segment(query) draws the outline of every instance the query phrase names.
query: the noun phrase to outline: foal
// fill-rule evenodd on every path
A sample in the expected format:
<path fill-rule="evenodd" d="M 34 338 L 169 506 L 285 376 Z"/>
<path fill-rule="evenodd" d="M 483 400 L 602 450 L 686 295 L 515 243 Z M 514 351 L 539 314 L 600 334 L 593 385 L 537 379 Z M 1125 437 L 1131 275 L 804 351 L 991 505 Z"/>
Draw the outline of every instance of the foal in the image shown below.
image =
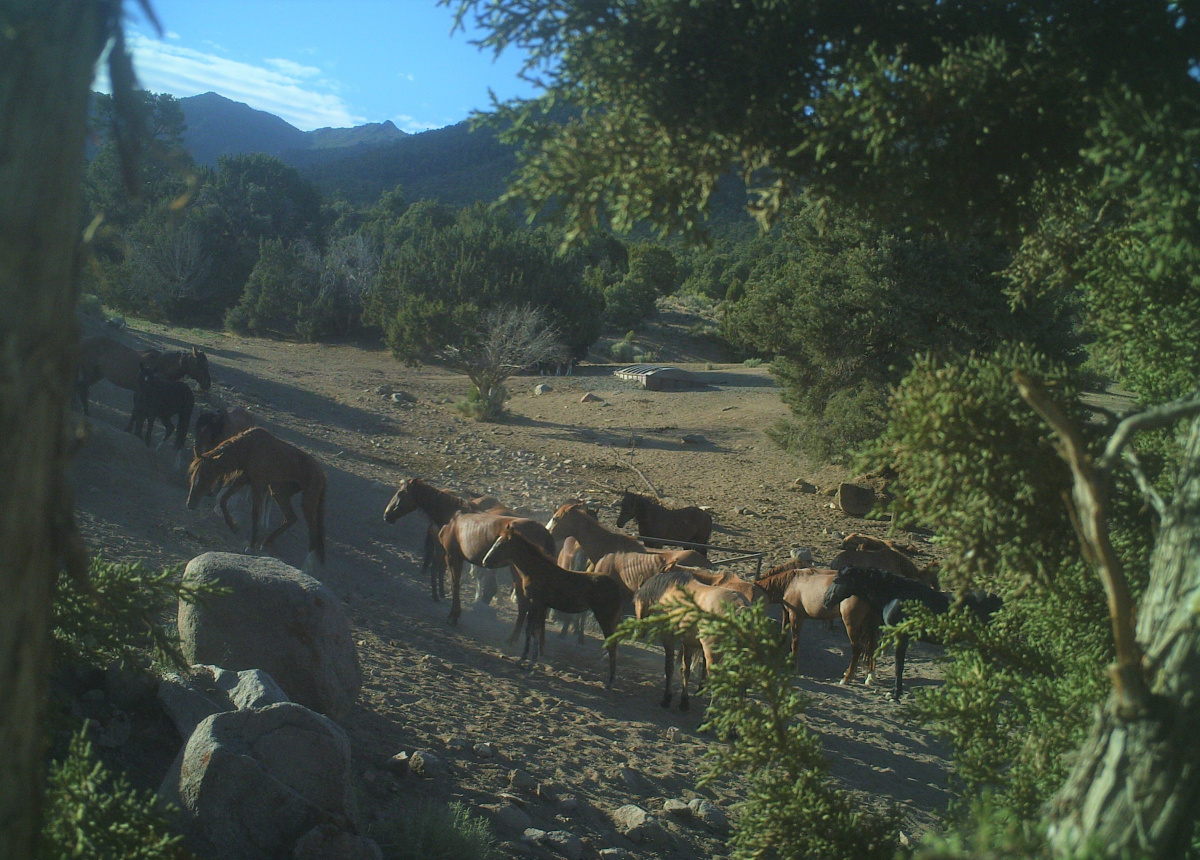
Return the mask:
<path fill-rule="evenodd" d="M 620 500 L 617 527 L 622 528 L 631 518 L 637 522 L 639 536 L 648 547 L 654 548 L 661 547 L 651 538 L 657 538 L 701 544 L 707 544 L 710 539 L 713 524 L 712 515 L 696 506 L 674 509 L 664 506 L 648 496 L 626 491 Z M 700 549 L 701 554 L 707 555 L 707 549 Z"/>
<path fill-rule="evenodd" d="M 530 671 L 535 666 L 545 645 L 545 628 L 546 616 L 549 609 L 572 613 L 592 612 L 606 640 L 613 634 L 619 622 L 623 600 L 619 587 L 612 579 L 601 574 L 568 570 L 558 566 L 553 558 L 519 532 L 514 521 L 504 525 L 495 541 L 483 559 L 483 564 L 498 563 L 501 552 L 520 577 L 529 608 L 525 629 L 525 646 L 520 659 L 524 661 L 534 643 L 529 665 Z M 606 689 L 611 689 L 615 677 L 616 645 L 608 645 L 609 671 Z"/>
<path fill-rule="evenodd" d="M 146 365 L 141 364 L 135 383 L 133 406 L 130 421 L 135 436 L 141 437 L 144 425 L 146 446 L 151 444 L 155 420 L 161 420 L 165 431 L 162 445 L 175 433 L 175 448 L 177 452 L 177 466 L 181 463 L 183 445 L 187 435 L 194 404 L 194 396 L 189 386 L 180 380 L 168 380 Z M 178 424 L 173 424 L 172 419 L 177 417 Z"/>

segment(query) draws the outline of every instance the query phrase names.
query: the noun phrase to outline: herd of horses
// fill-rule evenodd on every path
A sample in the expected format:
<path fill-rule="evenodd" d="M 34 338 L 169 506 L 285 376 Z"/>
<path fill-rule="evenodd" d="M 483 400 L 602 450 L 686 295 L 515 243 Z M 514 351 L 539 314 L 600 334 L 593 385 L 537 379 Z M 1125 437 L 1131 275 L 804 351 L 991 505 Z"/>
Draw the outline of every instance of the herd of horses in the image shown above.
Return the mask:
<path fill-rule="evenodd" d="M 445 598 L 445 575 L 451 582 L 449 622 L 457 625 L 462 613 L 462 574 L 467 563 L 479 569 L 477 601 L 488 603 L 496 595 L 495 571 L 510 567 L 518 615 L 508 641 L 525 632 L 521 662 L 535 667 L 545 649 L 545 629 L 551 609 L 564 617 L 563 635 L 573 623 L 582 643 L 584 618 L 591 613 L 607 641 L 628 608 L 640 619 L 693 603 L 710 612 L 729 614 L 758 602 L 780 605 L 797 671 L 801 668 L 800 632 L 805 621 L 842 619 L 851 647 L 851 661 L 840 683 L 849 683 L 862 663 L 871 682 L 881 627 L 902 621 L 904 601 L 916 601 L 938 614 L 951 608 L 952 597 L 938 589 L 936 564 L 921 569 L 894 543 L 856 534 L 846 537 L 841 552 L 824 568 L 802 558 L 779 565 L 752 582 L 717 568 L 707 555 L 713 523 L 710 513 L 698 507 L 670 508 L 647 496 L 626 490 L 618 502 L 617 530 L 633 519 L 638 537 L 604 526 L 596 512 L 577 499 L 562 503 L 546 525 L 517 513 L 492 496 L 461 497 L 415 477 L 402 480 L 383 513 L 389 524 L 418 510 L 428 522 L 422 571 L 428 573 L 432 600 Z M 310 573 L 325 564 L 326 476 L 315 457 L 258 426 L 250 413 L 240 409 L 201 412 L 195 423 L 193 457 L 188 469 L 188 509 L 221 490 L 217 503 L 230 530 L 240 530 L 227 505 L 237 492 L 250 492 L 250 549 L 271 551 L 276 540 L 300 519 L 291 502 L 298 494 L 310 544 L 303 568 Z M 204 392 L 211 384 L 207 356 L 196 348 L 171 352 L 133 349 L 103 335 L 83 340 L 76 388 L 85 414 L 88 410 L 88 387 L 103 378 L 134 393 L 127 428 L 150 444 L 156 419 L 164 423 L 163 445 L 173 434 L 181 456 L 195 399 L 183 377 L 193 378 Z M 693 626 L 677 625 L 662 640 L 665 658 L 664 707 L 670 707 L 677 645 L 682 678 L 681 709 L 688 709 L 690 675 L 695 663 L 703 674 L 720 656 L 716 645 Z M 959 600 L 985 621 L 1000 607 L 995 595 L 965 594 Z M 895 698 L 900 698 L 907 636 L 897 638 Z M 267 500 L 275 501 L 285 520 L 272 531 L 266 513 Z M 616 670 L 616 645 L 608 645 L 607 687 L 612 687 Z"/>

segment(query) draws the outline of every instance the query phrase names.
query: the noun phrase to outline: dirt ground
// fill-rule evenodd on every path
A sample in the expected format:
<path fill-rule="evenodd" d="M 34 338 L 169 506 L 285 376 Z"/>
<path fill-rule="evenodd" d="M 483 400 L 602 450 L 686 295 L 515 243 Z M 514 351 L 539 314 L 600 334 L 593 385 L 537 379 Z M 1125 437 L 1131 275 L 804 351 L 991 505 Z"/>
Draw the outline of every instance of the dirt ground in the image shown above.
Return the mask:
<path fill-rule="evenodd" d="M 695 392 L 661 393 L 638 389 L 613 377 L 614 365 L 586 364 L 571 378 L 518 377 L 510 382 L 509 418 L 484 425 L 460 417 L 453 404 L 465 394 L 465 378 L 438 368 L 406 369 L 381 349 L 355 345 L 307 345 L 137 324 L 120 338 L 172 348 L 199 345 L 209 354 L 215 384 L 197 405 L 244 405 L 269 430 L 316 455 L 327 469 L 329 558 L 323 580 L 345 603 L 359 648 L 365 682 L 356 709 L 343 724 L 351 737 L 363 819 L 379 834 L 391 817 L 427 799 L 456 799 L 488 815 L 516 795 L 537 828 L 570 831 L 584 840 L 586 858 L 616 845 L 639 857 L 719 857 L 725 853 L 724 841 L 699 826 L 662 819 L 672 838 L 666 845 L 635 845 L 615 834 L 609 813 L 628 802 L 658 813 L 666 799 L 705 796 L 728 809 L 742 797 L 736 778 L 697 790 L 709 737 L 698 734 L 703 708 L 686 713 L 661 709 L 662 657 L 656 646 L 621 646 L 614 691 L 602 689 L 606 662 L 594 627 L 585 646 L 549 635 L 546 662 L 530 675 L 516 666 L 520 645 L 505 642 L 516 614 L 508 601 L 466 611 L 458 628 L 446 624 L 447 603 L 434 603 L 418 573 L 423 523 L 418 513 L 388 526 L 381 514 L 399 479 L 413 475 L 462 494 L 490 494 L 544 522 L 559 503 L 575 496 L 602 505 L 602 521 L 615 525 L 614 501 L 622 489 L 649 490 L 634 465 L 661 495 L 678 503 L 710 506 L 715 519 L 714 544 L 766 553 L 764 566 L 784 562 L 793 547 L 810 547 L 819 563 L 831 559 L 847 531 L 885 535 L 886 523 L 853 518 L 831 508 L 829 496 L 796 491 L 797 477 L 825 489 L 850 476 L 834 468 L 812 469 L 775 447 L 764 432 L 788 413 L 766 368 L 723 363 L 710 345 L 686 335 L 686 317 L 667 315 L 649 331 L 659 358 L 693 371 L 709 385 Z M 805 720 L 821 737 L 835 775 L 868 802 L 894 802 L 902 806 L 909 835 L 932 825 L 948 801 L 946 748 L 884 694 L 893 676 L 890 656 L 880 660 L 880 685 L 837 686 L 850 654 L 844 631 L 810 623 L 802 633 L 803 671 L 796 681 L 811 699 Z M 109 558 L 175 565 L 208 550 L 243 551 L 247 537 L 231 533 L 210 505 L 187 511 L 185 479 L 167 448 L 155 453 L 121 432 L 132 395 L 103 381 L 92 390 L 94 433 L 74 467 L 80 521 L 91 548 Z M 448 763 L 447 773 L 435 779 L 394 776 L 385 766 L 391 755 L 431 749 Z M 934 647 L 913 645 L 906 673 L 913 688 L 937 682 Z M 573 807 L 510 789 L 509 774 L 518 768 L 577 802 Z M 276 546 L 282 559 L 299 566 L 307 543 L 302 522 Z M 933 549 L 920 534 L 898 535 L 922 550 L 918 563 L 930 561 Z M 509 853 L 523 853 L 518 834 L 496 827 Z M 495 758 L 476 758 L 471 747 L 481 740 L 496 746 Z M 390 387 L 413 396 L 412 404 L 377 393 Z M 600 402 L 579 402 L 589 390 Z M 552 390 L 535 397 L 540 381 Z"/>

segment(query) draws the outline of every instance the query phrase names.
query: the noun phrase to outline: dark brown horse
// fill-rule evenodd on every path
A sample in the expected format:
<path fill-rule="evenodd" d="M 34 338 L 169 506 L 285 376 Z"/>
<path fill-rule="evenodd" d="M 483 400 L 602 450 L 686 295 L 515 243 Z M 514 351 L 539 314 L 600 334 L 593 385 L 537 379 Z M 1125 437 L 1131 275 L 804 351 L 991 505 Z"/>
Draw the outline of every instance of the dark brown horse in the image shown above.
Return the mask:
<path fill-rule="evenodd" d="M 483 496 L 467 499 L 425 483 L 422 479 L 414 477 L 401 481 L 396 492 L 385 508 L 384 520 L 390 523 L 417 510 L 422 511 L 431 523 L 426 533 L 421 571 L 429 574 L 432 599 L 436 602 L 445 597 L 444 586 L 444 558 L 438 538 L 438 533 L 456 513 L 463 512 L 473 513 L 488 512 L 511 515 L 515 513 L 490 496 Z M 484 602 L 490 602 L 490 594 Z M 494 582 L 491 592 L 494 596 Z"/>
<path fill-rule="evenodd" d="M 227 524 L 235 534 L 238 530 L 227 508 L 228 497 L 248 484 L 252 489 L 251 549 L 258 548 L 258 534 L 263 498 L 269 491 L 286 520 L 262 541 L 261 547 L 270 551 L 275 540 L 299 519 L 290 502 L 295 493 L 301 493 L 301 507 L 308 529 L 309 551 L 304 563 L 305 572 L 311 572 L 313 559 L 323 567 L 325 560 L 325 528 L 326 478 L 322 467 L 312 455 L 275 437 L 264 428 L 252 428 L 220 444 L 212 450 L 195 458 L 189 467 L 190 487 L 186 505 L 193 511 L 216 485 L 226 486 L 219 502 Z"/>
<path fill-rule="evenodd" d="M 193 347 L 190 351 L 137 350 L 104 335 L 97 335 L 81 340 L 76 382 L 76 390 L 85 414 L 89 414 L 88 397 L 90 386 L 102 379 L 107 379 L 114 384 L 131 391 L 135 389 L 139 369 L 142 364 L 172 380 L 188 376 L 197 381 L 201 391 L 209 390 L 211 383 L 208 360 L 204 352 Z M 125 428 L 129 432 L 133 422 Z"/>
<path fill-rule="evenodd" d="M 218 410 L 202 412 L 197 418 L 194 430 L 194 450 L 195 456 L 205 453 L 227 439 L 258 425 L 257 420 L 248 410 L 240 407 L 230 409 L 222 408 Z"/>
<path fill-rule="evenodd" d="M 482 560 L 488 566 L 501 562 L 510 563 L 518 574 L 529 608 L 525 626 L 525 646 L 521 658 L 522 662 L 529 653 L 532 641 L 533 651 L 529 665 L 530 671 L 535 666 L 545 645 L 545 628 L 546 616 L 549 609 L 570 613 L 592 612 L 606 640 L 614 632 L 620 619 L 623 600 L 619 587 L 612 579 L 601 574 L 573 571 L 558 566 L 554 558 L 520 532 L 520 519 L 502 518 L 507 520 Z M 611 688 L 615 677 L 616 646 L 608 645 L 609 671 L 606 688 Z"/>
<path fill-rule="evenodd" d="M 634 537 L 605 528 L 580 502 L 567 502 L 560 507 L 546 526 L 556 540 L 564 540 L 570 536 L 575 537 L 591 562 L 597 565 L 604 556 L 615 553 L 650 553 L 662 555 L 666 561 L 691 567 L 712 567 L 706 557 L 694 550 L 681 549 L 667 550 L 663 549 L 655 550 L 648 548 Z"/>
<path fill-rule="evenodd" d="M 639 536 L 647 546 L 653 548 L 662 546 L 652 538 L 701 544 L 708 544 L 713 523 L 710 513 L 694 506 L 677 509 L 667 508 L 648 496 L 626 491 L 621 498 L 616 527 L 621 528 L 631 519 L 637 522 Z M 707 550 L 702 548 L 701 553 L 707 555 Z"/>
<path fill-rule="evenodd" d="M 504 527 L 511 524 L 513 529 L 552 558 L 556 552 L 554 540 L 542 525 L 531 519 L 492 513 L 457 512 L 439 531 L 438 539 L 446 554 L 446 565 L 451 577 L 452 601 L 449 617 L 451 623 L 456 625 L 461 614 L 460 594 L 462 567 L 467 562 L 484 568 L 495 569 L 511 566 L 505 552 L 489 553 Z M 518 617 L 509 641 L 514 641 L 525 622 L 529 607 L 520 577 L 514 574 L 514 592 L 518 606 Z M 488 563 L 484 563 L 484 555 L 488 556 Z"/>

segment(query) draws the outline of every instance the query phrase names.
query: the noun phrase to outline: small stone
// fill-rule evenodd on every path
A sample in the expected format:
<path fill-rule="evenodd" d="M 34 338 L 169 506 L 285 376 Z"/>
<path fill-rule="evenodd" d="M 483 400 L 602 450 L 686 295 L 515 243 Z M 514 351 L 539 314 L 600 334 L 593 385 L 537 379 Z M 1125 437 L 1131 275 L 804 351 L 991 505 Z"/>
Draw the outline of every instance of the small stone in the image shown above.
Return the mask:
<path fill-rule="evenodd" d="M 526 799 L 516 795 L 506 792 L 501 792 L 498 796 L 499 798 L 517 806 L 524 809 L 527 805 Z"/>
<path fill-rule="evenodd" d="M 496 822 L 506 830 L 514 832 L 523 832 L 532 825 L 532 820 L 527 813 L 511 804 L 505 804 L 496 811 Z"/>
<path fill-rule="evenodd" d="M 811 548 L 805 547 L 798 547 L 790 550 L 790 557 L 794 560 L 801 561 L 807 564 L 812 564 L 814 561 Z"/>
<path fill-rule="evenodd" d="M 444 771 L 445 767 L 440 757 L 428 750 L 417 750 L 410 756 L 410 768 L 419 776 L 430 778 L 440 775 Z"/>
<path fill-rule="evenodd" d="M 611 847 L 599 850 L 599 855 L 602 860 L 631 860 L 632 856 L 626 849 L 617 847 Z"/>
<path fill-rule="evenodd" d="M 523 832 L 522 841 L 537 843 L 546 839 L 547 835 L 546 831 L 533 827 L 529 827 Z"/>
<path fill-rule="evenodd" d="M 506 855 L 533 856 L 534 852 L 527 844 L 516 841 L 507 841 L 500 843 L 497 847 Z"/>
<path fill-rule="evenodd" d="M 818 492 L 818 488 L 809 482 L 801 478 L 796 478 L 792 485 L 793 490 L 806 494 L 815 494 Z"/>
<path fill-rule="evenodd" d="M 686 802 L 678 799 L 669 799 L 664 802 L 664 811 L 668 814 L 683 819 L 690 819 L 692 816 L 692 810 Z"/>
<path fill-rule="evenodd" d="M 557 830 L 545 834 L 545 842 L 554 850 L 572 860 L 579 860 L 583 852 L 583 845 L 580 838 L 565 830 Z"/>
<path fill-rule="evenodd" d="M 481 742 L 474 745 L 473 750 L 476 755 L 483 758 L 493 758 L 496 754 L 495 748 L 491 743 L 485 742 Z"/>
<path fill-rule="evenodd" d="M 402 751 L 391 757 L 387 762 L 385 766 L 387 769 L 401 776 L 407 774 L 410 768 L 410 758 L 407 752 Z"/>
<path fill-rule="evenodd" d="M 683 736 L 682 730 L 675 726 L 671 726 L 666 729 L 665 734 L 666 739 L 671 742 L 677 742 L 681 740 Z"/>
<path fill-rule="evenodd" d="M 651 820 L 649 814 L 642 808 L 634 804 L 627 804 L 616 810 L 612 815 L 615 826 L 618 832 L 636 842 L 640 842 L 645 834 L 645 827 Z"/>
<path fill-rule="evenodd" d="M 645 778 L 639 772 L 632 768 L 626 767 L 620 768 L 620 776 L 625 785 L 632 791 L 644 794 L 651 790 L 652 787 Z"/>
<path fill-rule="evenodd" d="M 557 806 L 562 812 L 571 813 L 577 811 L 579 807 L 579 801 L 574 795 L 566 795 L 559 799 Z"/>
<path fill-rule="evenodd" d="M 461 738 L 451 738 L 447 743 L 448 748 L 454 751 L 464 751 L 471 747 L 471 743 L 467 739 Z"/>
<path fill-rule="evenodd" d="M 543 395 L 552 391 L 552 387 L 545 383 L 539 383 L 534 388 L 534 392 L 535 396 Z"/>
<path fill-rule="evenodd" d="M 385 396 L 393 394 L 393 387 L 387 383 L 376 387 L 375 393 L 380 396 Z"/>
<path fill-rule="evenodd" d="M 712 830 L 718 832 L 725 832 L 728 828 L 728 820 L 725 814 L 717 805 L 706 799 L 700 798 L 693 798 L 688 805 L 694 816 Z"/>
<path fill-rule="evenodd" d="M 680 437 L 681 444 L 703 444 L 708 441 L 703 435 L 697 434 L 686 434 Z"/>
<path fill-rule="evenodd" d="M 523 790 L 532 790 L 536 789 L 538 783 L 533 777 L 523 770 L 517 769 L 510 772 L 510 784 L 514 789 Z"/>
<path fill-rule="evenodd" d="M 592 392 L 587 392 L 581 397 L 579 402 L 583 403 L 596 402 L 603 402 L 602 398 L 601 398 Z"/>
<path fill-rule="evenodd" d="M 552 803 L 556 802 L 558 798 L 557 792 L 551 784 L 547 783 L 539 783 L 536 788 L 535 794 L 543 800 Z"/>

